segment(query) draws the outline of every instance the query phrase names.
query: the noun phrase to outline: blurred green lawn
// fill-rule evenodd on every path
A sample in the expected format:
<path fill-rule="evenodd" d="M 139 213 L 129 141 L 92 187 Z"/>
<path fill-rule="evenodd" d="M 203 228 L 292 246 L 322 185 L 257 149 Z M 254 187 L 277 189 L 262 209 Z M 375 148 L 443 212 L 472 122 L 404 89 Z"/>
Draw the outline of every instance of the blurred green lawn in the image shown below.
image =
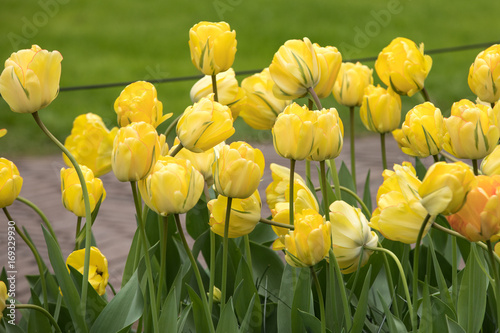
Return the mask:
<path fill-rule="evenodd" d="M 260 0 L 172 1 L 148 0 L 3 0 L 0 15 L 0 59 L 7 59 L 12 52 L 37 44 L 48 50 L 59 50 L 63 55 L 61 87 L 188 76 L 198 74 L 190 60 L 188 42 L 188 30 L 200 20 L 215 21 L 226 20 L 237 33 L 238 49 L 234 66 L 235 71 L 264 68 L 269 65 L 275 52 L 287 39 L 307 37 L 323 46 L 330 45 L 338 47 L 345 59 L 375 56 L 395 37 L 404 36 L 418 43 L 424 42 L 426 50 L 499 40 L 499 22 L 500 2 L 488 0 L 469 1 L 407 0 L 308 1 L 292 0 L 264 1 Z M 61 141 L 69 134 L 73 119 L 79 114 L 91 112 L 101 115 L 110 128 L 117 124 L 112 104 L 124 87 L 62 92 L 47 109 L 40 112 L 41 118 Z M 433 55 L 433 66 L 426 83 L 431 98 L 446 115 L 453 102 L 463 98 L 475 99 L 467 84 L 468 69 L 480 49 Z M 39 131 L 30 115 L 12 113 L 3 99 L 0 103 L 0 128 L 8 128 L 9 134 L 1 140 L 1 155 L 32 154 L 43 154 L 55 152 L 55 148 Z M 158 84 L 157 89 L 165 111 L 179 114 L 190 104 L 189 91 L 193 81 Z M 270 132 L 251 130 L 241 119 L 236 121 L 237 132 L 232 139 L 271 140 Z M 422 101 L 421 95 L 404 97 L 403 113 Z M 339 106 L 331 96 L 323 106 L 336 106 L 348 125 L 346 108 Z M 374 62 L 365 62 L 372 68 Z M 360 124 L 358 133 L 363 134 Z"/>

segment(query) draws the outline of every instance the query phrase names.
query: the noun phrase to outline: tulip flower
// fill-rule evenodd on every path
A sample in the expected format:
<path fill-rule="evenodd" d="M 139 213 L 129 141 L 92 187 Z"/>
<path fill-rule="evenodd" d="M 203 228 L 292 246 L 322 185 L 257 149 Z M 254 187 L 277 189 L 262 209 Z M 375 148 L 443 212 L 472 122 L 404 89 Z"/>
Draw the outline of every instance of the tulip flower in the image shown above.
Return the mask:
<path fill-rule="evenodd" d="M 449 223 L 451 227 L 472 242 L 487 241 L 500 232 L 500 174 L 493 176 L 476 176 L 477 183 L 468 194 L 465 203 L 461 209 L 456 213 L 447 217 Z"/>
<path fill-rule="evenodd" d="M 314 124 L 315 140 L 316 145 L 308 159 L 315 161 L 323 161 L 335 158 L 340 155 L 343 145 L 343 140 L 344 130 L 342 121 L 338 114 L 337 110 L 335 108 L 323 109 L 320 111 L 313 111 L 316 113 L 317 119 Z"/>
<path fill-rule="evenodd" d="M 187 107 L 177 124 L 177 135 L 184 148 L 188 149 L 196 153 L 205 151 L 224 141 L 231 136 L 235 132 L 231 110 L 226 106 L 214 101 L 214 95 L 209 93 L 208 97 L 201 98 L 199 102 L 195 103 L 191 106 Z"/>
<path fill-rule="evenodd" d="M 480 52 L 475 59 L 469 70 L 468 81 L 469 86 L 472 92 L 477 95 L 480 100 L 491 103 L 496 103 L 500 98 L 500 44 L 495 44 Z"/>
<path fill-rule="evenodd" d="M 395 130 L 399 125 L 401 117 L 401 97 L 390 88 L 386 89 L 379 86 L 370 85 L 365 88 L 363 100 L 360 109 L 360 115 L 363 125 L 370 131 L 380 133 L 386 133 Z"/>
<path fill-rule="evenodd" d="M 380 52 L 375 63 L 375 69 L 379 77 L 384 84 L 391 87 L 394 91 L 401 95 L 407 95 L 411 97 L 416 93 L 424 88 L 424 82 L 432 66 L 432 60 L 430 56 L 424 54 L 424 48 L 423 43 L 418 47 L 414 42 L 406 38 L 398 37 Z"/>
<path fill-rule="evenodd" d="M 214 23 L 203 21 L 194 25 L 189 32 L 189 44 L 191 55 L 191 59 L 196 68 L 206 75 L 215 75 L 221 72 L 227 71 L 233 64 L 235 56 L 237 43 L 236 38 L 236 34 L 234 30 L 230 31 L 230 26 L 225 22 Z"/>
<path fill-rule="evenodd" d="M 302 40 L 288 40 L 285 44 L 281 46 L 274 56 L 271 64 L 269 67 L 270 75 L 275 83 L 274 94 L 281 99 L 290 100 L 305 96 L 308 92 L 308 88 L 314 88 L 319 82 L 321 74 L 320 71 L 320 66 L 315 49 L 307 37 Z"/>
<path fill-rule="evenodd" d="M 213 167 L 213 171 L 214 185 L 217 192 L 227 197 L 244 199 L 252 195 L 258 187 L 264 172 L 265 164 L 264 156 L 259 149 L 255 149 L 247 143 L 243 142 L 234 142 L 229 145 L 222 147 L 219 153 L 220 154 Z"/>
<path fill-rule="evenodd" d="M 7 288 L 4 282 L 2 281 L 0 281 L 0 320 L 1 320 L 3 316 L 3 312 L 6 307 L 6 302 L 9 296 L 7 292 Z"/>
<path fill-rule="evenodd" d="M 261 217 L 261 198 L 257 189 L 250 197 L 243 199 L 233 199 L 231 205 L 231 211 L 229 223 L 228 238 L 235 238 L 246 235 L 253 231 Z M 225 221 L 228 198 L 220 194 L 216 199 L 209 201 L 207 205 L 210 212 L 210 219 L 209 223 L 212 231 L 222 237 L 224 236 Z"/>
<path fill-rule="evenodd" d="M 168 156 L 160 156 L 149 175 L 138 183 L 140 194 L 147 206 L 157 213 L 163 216 L 170 214 L 178 214 L 187 212 L 195 206 L 199 199 L 203 191 L 204 183 L 202 174 L 194 168 L 190 161 Z"/>
<path fill-rule="evenodd" d="M 0 138 L 6 135 L 7 134 L 7 130 L 5 129 L 0 129 Z"/>
<path fill-rule="evenodd" d="M 19 113 L 34 113 L 48 106 L 58 96 L 62 56 L 58 51 L 51 51 L 43 50 L 37 45 L 33 45 L 31 49 L 24 49 L 12 54 L 5 62 L 5 67 L 0 76 L 0 93 L 2 97 L 9 105 L 12 111 Z"/>
<path fill-rule="evenodd" d="M 95 177 L 98 177 L 111 171 L 111 155 L 113 147 L 113 142 L 118 130 L 116 127 L 109 131 L 103 122 L 101 117 L 92 113 L 89 113 L 78 116 L 74 121 L 71 133 L 66 139 L 64 144 L 80 165 L 85 165 L 93 171 Z M 73 165 L 63 152 L 63 158 L 67 166 L 72 167 Z"/>
<path fill-rule="evenodd" d="M 388 239 L 409 244 L 415 243 L 420 229 L 428 211 L 420 203 L 421 198 L 418 194 L 418 190 L 422 182 L 417 178 L 415 170 L 410 162 L 403 162 L 403 165 L 394 165 L 394 171 L 385 169 L 383 173 L 384 181 L 377 193 L 377 207 L 373 213 L 369 226 L 381 232 Z M 431 225 L 429 222 L 424 231 L 424 237 Z"/>
<path fill-rule="evenodd" d="M 342 64 L 333 88 L 333 93 L 336 100 L 342 105 L 350 107 L 359 106 L 362 104 L 365 88 L 374 83 L 372 74 L 373 70 L 366 66 L 358 62 L 355 64 L 347 62 Z"/>
<path fill-rule="evenodd" d="M 313 47 L 317 55 L 319 65 L 320 75 L 320 79 L 314 89 L 315 92 L 319 98 L 324 98 L 328 97 L 331 93 L 342 63 L 342 56 L 336 47 L 329 46 L 325 47 L 321 47 L 314 42 Z"/>
<path fill-rule="evenodd" d="M 285 236 L 285 240 L 286 254 L 285 259 L 291 266 L 298 267 L 303 267 L 312 266 L 324 259 L 327 255 L 331 246 L 330 234 L 331 230 L 331 224 L 327 221 L 317 212 L 313 210 L 305 210 L 301 213 L 295 214 L 295 229 Z"/>
<path fill-rule="evenodd" d="M 500 137 L 499 121 L 500 113 L 500 109 L 494 110 L 488 106 L 480 104 L 475 104 L 468 100 L 464 99 L 454 103 L 451 109 L 451 116 L 444 119 L 445 127 L 444 143 L 443 148 L 457 158 L 468 159 L 480 159 L 491 153 L 496 146 Z"/>
<path fill-rule="evenodd" d="M 157 92 L 153 84 L 143 81 L 137 81 L 125 87 L 118 98 L 115 100 L 114 107 L 117 117 L 117 121 L 120 127 L 126 126 L 133 122 L 138 122 L 142 121 L 151 124 L 156 128 L 163 122 L 171 117 L 172 113 L 163 115 L 163 103 L 157 99 Z"/>
<path fill-rule="evenodd" d="M 331 230 L 332 244 L 332 248 L 342 273 L 347 274 L 355 271 L 360 267 L 365 265 L 373 251 L 364 249 L 364 247 L 377 247 L 378 237 L 374 231 L 371 231 L 366 218 L 361 212 L 360 208 L 355 208 L 343 201 L 335 201 L 330 206 L 330 221 L 334 226 Z"/>
<path fill-rule="evenodd" d="M 393 130 L 393 135 L 404 153 L 412 156 L 425 157 L 432 155 L 436 155 L 442 150 L 444 131 L 444 121 L 441 111 L 429 102 L 425 102 L 416 106 L 407 113 L 406 117 L 401 129 Z"/>
<path fill-rule="evenodd" d="M 154 166 L 159 155 L 163 144 L 160 140 L 155 128 L 150 124 L 143 122 L 137 122 L 126 126 L 119 129 L 114 141 L 112 155 L 112 168 L 118 180 L 123 182 L 128 181 L 136 181 L 145 178 L 151 171 Z M 161 139 L 164 140 L 164 135 Z"/>
<path fill-rule="evenodd" d="M 431 216 L 435 216 L 439 214 L 448 215 L 455 213 L 463 206 L 467 194 L 475 183 L 475 177 L 470 167 L 462 162 L 449 163 L 439 162 L 432 165 L 428 170 L 418 190 L 418 192 L 422 199 L 421 202 Z"/>
<path fill-rule="evenodd" d="M 490 176 L 496 175 L 500 175 L 500 145 L 497 145 L 493 151 L 488 155 L 484 158 L 481 164 L 481 170 L 483 174 Z"/>
<path fill-rule="evenodd" d="M 101 296 L 105 294 L 105 290 L 108 283 L 109 276 L 108 269 L 108 263 L 106 257 L 102 254 L 98 248 L 92 246 L 90 250 L 89 277 L 88 278 L 89 282 L 99 295 Z M 66 261 L 66 266 L 70 266 L 71 266 L 82 274 L 84 269 L 85 249 L 81 249 L 73 252 L 69 255 Z"/>
<path fill-rule="evenodd" d="M 270 210 L 274 209 L 276 204 L 280 202 L 285 202 L 289 200 L 285 199 L 289 196 L 289 192 L 287 189 L 289 185 L 290 169 L 286 167 L 273 163 L 271 163 L 270 168 L 273 181 L 269 184 L 265 191 L 266 193 L 266 201 L 268 206 Z M 294 173 L 294 181 L 299 183 L 305 184 L 305 182 L 299 174 Z"/>
<path fill-rule="evenodd" d="M 11 205 L 19 195 L 23 184 L 23 179 L 20 175 L 16 165 L 12 162 L 4 158 L 0 158 L 0 209 Z"/>
<path fill-rule="evenodd" d="M 242 107 L 240 115 L 249 126 L 255 129 L 266 130 L 271 130 L 277 117 L 291 102 L 290 100 L 277 99 L 272 91 L 275 84 L 270 75 L 268 67 L 260 73 L 258 73 L 246 78 L 242 81 L 241 86 L 244 90 L 247 97 L 246 102 Z"/>

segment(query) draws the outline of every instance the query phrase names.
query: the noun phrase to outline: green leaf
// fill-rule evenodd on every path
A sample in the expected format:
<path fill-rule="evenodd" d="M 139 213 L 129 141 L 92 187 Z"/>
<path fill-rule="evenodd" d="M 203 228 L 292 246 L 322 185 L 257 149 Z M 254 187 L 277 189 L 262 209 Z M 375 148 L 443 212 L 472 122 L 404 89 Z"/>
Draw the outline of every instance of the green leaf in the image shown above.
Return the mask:
<path fill-rule="evenodd" d="M 426 174 L 427 170 L 423 163 L 421 162 L 420 158 L 416 157 L 415 158 L 415 163 L 416 167 L 415 168 L 416 174 L 418 179 L 422 181 Z"/>
<path fill-rule="evenodd" d="M 185 214 L 186 220 L 186 229 L 189 235 L 195 240 L 202 234 L 209 229 L 209 218 L 210 214 L 208 210 L 207 203 L 204 195 L 202 195 L 196 205 L 190 210 Z"/>
<path fill-rule="evenodd" d="M 232 298 L 230 298 L 226 304 L 223 309 L 217 326 L 216 333 L 222 333 L 235 332 L 235 333 L 239 331 L 238 322 L 235 315 L 233 305 Z M 205 332 L 207 331 L 202 331 Z"/>
<path fill-rule="evenodd" d="M 466 332 L 459 324 L 448 317 L 446 317 L 446 321 L 448 329 L 448 333 L 466 333 Z"/>
<path fill-rule="evenodd" d="M 40 312 L 35 310 L 30 310 L 29 314 L 28 327 L 28 333 L 42 333 L 51 332 L 52 328 L 51 324 L 46 316 Z M 42 306 L 42 305 L 37 295 L 32 288 L 30 289 L 31 295 L 31 303 L 35 305 Z"/>
<path fill-rule="evenodd" d="M 378 294 L 379 298 L 384 310 L 389 328 L 389 332 L 406 333 L 408 332 L 403 322 L 398 318 L 393 315 L 384 300 L 381 294 L 379 292 Z"/>
<path fill-rule="evenodd" d="M 321 321 L 313 315 L 307 312 L 298 309 L 298 313 L 301 318 L 302 321 L 305 328 L 305 332 L 312 333 L 322 332 L 321 331 Z"/>
<path fill-rule="evenodd" d="M 241 323 L 240 330 L 241 333 L 245 333 L 249 331 L 251 322 L 252 316 L 255 300 L 257 298 L 258 300 L 258 295 L 254 294 L 251 299 L 246 313 Z"/>
<path fill-rule="evenodd" d="M 203 304 L 201 299 L 191 286 L 187 285 L 187 287 L 192 306 L 193 311 L 193 315 L 195 319 L 195 326 L 197 332 L 209 332 L 209 324 L 206 319 L 203 307 Z"/>
<path fill-rule="evenodd" d="M 260 294 L 268 294 L 270 299 L 277 302 L 276 295 L 279 295 L 280 285 L 284 268 L 283 261 L 276 251 L 269 248 L 253 242 L 250 242 L 250 246 L 252 255 L 252 258 L 259 258 L 259 260 L 252 260 L 254 276 L 259 281 L 264 281 L 268 278 L 267 290 L 264 290 L 262 283 L 258 283 L 258 290 Z"/>
<path fill-rule="evenodd" d="M 25 331 L 18 325 L 13 325 L 7 324 L 5 325 L 6 331 L 8 333 L 24 333 Z"/>
<path fill-rule="evenodd" d="M 433 332 L 448 332 L 448 326 L 446 321 L 440 320 L 446 316 L 451 319 L 456 318 L 455 310 L 450 308 L 446 303 L 436 296 L 431 296 L 432 308 L 432 317 L 439 319 L 433 321 Z"/>
<path fill-rule="evenodd" d="M 281 283 L 281 287 L 279 290 L 279 298 L 277 308 L 277 318 L 278 332 L 288 333 L 291 332 L 292 328 L 290 319 L 291 315 L 291 309 L 293 298 L 293 291 L 295 290 L 295 286 L 297 278 L 297 269 L 289 265 L 286 265 L 282 275 Z"/>
<path fill-rule="evenodd" d="M 177 315 L 178 311 L 177 306 L 178 302 L 176 300 L 176 290 L 175 285 L 170 291 L 163 305 L 160 316 L 159 321 L 159 326 L 166 332 L 177 332 Z"/>
<path fill-rule="evenodd" d="M 422 293 L 422 308 L 420 318 L 419 328 L 418 332 L 425 333 L 433 333 L 433 317 L 431 301 L 430 302 L 429 285 L 426 283 L 424 283 Z"/>
<path fill-rule="evenodd" d="M 353 180 L 350 172 L 344 162 L 342 162 L 339 172 L 339 177 L 340 185 L 346 187 L 355 192 L 355 188 Z M 342 192 L 342 200 L 353 206 L 357 207 L 358 205 L 356 198 L 354 197 L 350 194 L 346 192 Z"/>
<path fill-rule="evenodd" d="M 358 302 L 354 316 L 353 321 L 353 325 L 351 331 L 353 333 L 357 333 L 357 332 L 361 333 L 363 331 L 364 323 L 366 317 L 368 305 L 368 297 L 370 288 L 371 272 L 371 266 L 364 280 L 363 286 Z"/>
<path fill-rule="evenodd" d="M 250 305 L 250 301 L 255 295 L 258 297 L 257 290 L 253 282 L 252 276 L 246 260 L 242 257 L 238 268 L 235 280 L 234 306 L 239 320 L 242 321 Z M 261 332 L 262 318 L 262 310 L 259 302 L 254 302 L 251 316 L 252 320 L 251 326 L 249 332 Z M 238 284 L 240 288 L 236 288 Z"/>
<path fill-rule="evenodd" d="M 192 307 L 192 305 L 187 305 L 182 311 L 177 321 L 177 332 L 184 332 L 184 327 L 191 311 Z"/>
<path fill-rule="evenodd" d="M 365 182 L 364 190 L 363 195 L 363 201 L 367 207 L 370 212 L 374 211 L 373 210 L 372 207 L 372 202 L 370 186 L 370 170 L 368 170 Z"/>
<path fill-rule="evenodd" d="M 140 234 L 139 233 L 139 228 L 137 228 L 132 241 L 127 258 L 124 269 L 121 286 L 122 288 L 127 283 L 134 273 L 134 265 L 136 261 L 136 255 L 139 256 L 141 252 L 139 248 L 138 250 Z M 137 258 L 137 263 L 139 259 L 140 258 Z"/>
<path fill-rule="evenodd" d="M 276 233 L 275 233 L 270 225 L 263 223 L 258 223 L 253 231 L 248 235 L 250 240 L 251 241 L 260 244 L 264 244 L 265 246 L 269 245 L 277 238 Z"/>
<path fill-rule="evenodd" d="M 298 311 L 301 310 L 308 313 L 314 313 L 313 306 L 313 297 L 311 289 L 311 281 L 310 272 L 309 268 L 303 268 L 299 270 L 297 282 L 295 286 L 293 299 L 292 304 L 291 313 L 291 317 L 292 333 L 299 332 L 303 332 L 305 327 L 301 317 Z"/>
<path fill-rule="evenodd" d="M 451 296 L 445 279 L 443 274 L 435 252 L 432 238 L 428 238 L 429 248 L 432 258 L 433 265 L 438 286 L 440 293 L 441 299 L 451 308 L 455 311 L 455 307 Z"/>

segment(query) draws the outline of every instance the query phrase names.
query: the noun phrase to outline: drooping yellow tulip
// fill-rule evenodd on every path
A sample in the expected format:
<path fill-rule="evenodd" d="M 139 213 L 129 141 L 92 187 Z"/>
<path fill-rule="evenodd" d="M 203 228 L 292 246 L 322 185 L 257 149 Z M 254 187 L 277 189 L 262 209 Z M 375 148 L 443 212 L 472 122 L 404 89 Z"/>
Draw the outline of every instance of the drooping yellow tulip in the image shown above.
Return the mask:
<path fill-rule="evenodd" d="M 105 294 L 105 290 L 108 283 L 109 276 L 108 269 L 108 263 L 106 258 L 100 251 L 97 247 L 92 246 L 90 250 L 90 254 L 89 273 L 88 278 L 89 282 L 99 295 L 101 296 Z M 85 249 L 81 249 L 73 252 L 69 255 L 66 261 L 66 266 L 71 266 L 82 274 L 83 274 L 84 269 Z"/>
<path fill-rule="evenodd" d="M 493 151 L 488 155 L 484 158 L 481 164 L 481 170 L 483 174 L 490 176 L 496 175 L 500 175 L 500 145 L 497 145 Z"/>
<path fill-rule="evenodd" d="M 23 179 L 20 175 L 17 166 L 12 162 L 4 158 L 0 158 L 0 209 L 11 205 L 16 199 L 19 195 L 23 184 Z"/>

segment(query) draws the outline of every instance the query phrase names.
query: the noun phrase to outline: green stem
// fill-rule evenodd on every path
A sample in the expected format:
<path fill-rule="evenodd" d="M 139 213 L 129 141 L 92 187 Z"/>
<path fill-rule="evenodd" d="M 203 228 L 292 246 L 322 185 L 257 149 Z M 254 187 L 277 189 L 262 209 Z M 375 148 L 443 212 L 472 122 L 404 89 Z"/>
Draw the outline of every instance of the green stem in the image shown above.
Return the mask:
<path fill-rule="evenodd" d="M 182 227 L 180 219 L 178 214 L 174 214 L 176 225 L 182 242 L 185 250 L 188 256 L 195 275 L 200 293 L 200 297 L 202 301 L 205 314 L 207 320 L 209 325 L 209 329 L 211 333 L 214 333 L 215 331 L 208 306 L 205 289 L 203 285 L 203 281 L 202 281 L 200 272 L 198 266 L 192 253 L 186 240 Z"/>
<path fill-rule="evenodd" d="M 321 103 L 320 100 L 312 87 L 308 88 L 308 90 L 309 93 L 313 99 L 315 103 L 318 110 L 322 110 L 323 108 Z"/>
<path fill-rule="evenodd" d="M 227 275 L 228 247 L 228 238 L 230 218 L 231 211 L 232 197 L 227 197 L 227 203 L 225 221 L 224 229 L 223 248 L 223 252 L 222 275 L 222 279 L 221 302 L 221 308 L 223 309 L 225 305 L 226 299 L 227 279 Z"/>
<path fill-rule="evenodd" d="M 252 277 L 252 282 L 253 280 L 253 269 L 251 251 L 250 246 L 250 242 L 248 234 L 246 235 L 244 235 L 245 250 L 246 258 L 250 271 L 250 273 Z"/>
<path fill-rule="evenodd" d="M 267 219 L 262 218 L 258 221 L 269 225 L 278 227 L 287 228 L 291 230 L 293 230 L 295 229 L 294 225 L 292 225 L 276 222 L 271 220 L 267 220 Z"/>
<path fill-rule="evenodd" d="M 351 165 L 351 173 L 354 185 L 354 188 L 357 189 L 356 174 L 356 168 L 355 147 L 355 107 L 351 105 L 350 110 L 350 143 Z"/>
<path fill-rule="evenodd" d="M 32 115 L 36 123 L 41 129 L 63 152 L 68 158 L 70 160 L 76 171 L 81 185 L 83 198 L 85 207 L 85 222 L 86 231 L 85 246 L 84 269 L 83 268 L 82 290 L 80 303 L 83 319 L 86 315 L 86 308 L 87 300 L 89 268 L 90 258 L 91 239 L 92 235 L 91 229 L 92 225 L 92 221 L 89 197 L 88 191 L 85 179 L 78 163 L 74 157 L 64 145 L 47 129 L 39 117 L 38 112 L 34 112 Z"/>
<path fill-rule="evenodd" d="M 306 174 L 306 179 L 312 180 L 311 175 L 311 162 L 310 160 L 306 160 L 305 170 Z"/>
<path fill-rule="evenodd" d="M 160 244 L 161 248 L 160 259 L 160 270 L 158 290 L 157 297 L 157 308 L 161 310 L 161 302 L 164 282 L 165 280 L 167 256 L 167 248 L 168 226 L 168 220 L 167 216 L 159 216 L 160 236 Z"/>
<path fill-rule="evenodd" d="M 75 251 L 79 250 L 80 244 L 79 239 L 78 241 L 78 236 L 80 232 L 81 226 L 82 217 L 78 216 L 77 219 L 75 235 L 75 244 L 74 251 Z"/>
<path fill-rule="evenodd" d="M 54 231 L 50 222 L 46 216 L 37 205 L 27 199 L 20 196 L 19 196 L 15 199 L 25 204 L 34 210 L 40 217 L 45 224 L 49 232 L 59 246 L 59 244 L 56 235 Z"/>
<path fill-rule="evenodd" d="M 454 162 L 458 162 L 461 160 L 457 158 L 450 154 L 445 151 L 441 151 L 440 154 L 445 157 L 445 158 L 450 160 Z"/>
<path fill-rule="evenodd" d="M 472 163 L 473 167 L 474 175 L 477 175 L 475 176 L 479 175 L 478 163 L 477 159 L 472 159 Z"/>
<path fill-rule="evenodd" d="M 111 290 L 112 294 L 114 295 L 112 296 L 116 296 L 116 291 L 112 284 L 108 281 L 108 285 Z"/>
<path fill-rule="evenodd" d="M 423 97 L 426 102 L 431 102 L 430 97 L 426 89 L 425 88 L 424 86 L 421 91 L 421 93 Z"/>
<path fill-rule="evenodd" d="M 130 181 L 132 190 L 139 228 L 140 236 L 143 249 L 147 275 L 152 315 L 154 332 L 159 333 L 158 313 L 156 305 L 156 300 L 154 288 L 154 282 L 152 274 L 152 269 L 149 255 L 148 248 L 146 233 L 144 222 L 142 218 L 140 198 L 135 181 Z"/>
<path fill-rule="evenodd" d="M 351 310 L 349 304 L 347 300 L 347 294 L 346 296 L 345 286 L 341 271 L 332 248 L 330 248 L 329 253 L 329 266 L 330 276 L 332 277 L 335 275 L 339 285 L 339 289 L 341 294 L 341 300 L 343 305 L 344 311 L 344 318 L 346 322 L 347 330 L 345 331 L 350 331 L 352 324 Z M 334 288 L 332 285 L 332 289 Z"/>
<path fill-rule="evenodd" d="M 316 273 L 313 266 L 310 267 L 312 277 L 316 288 L 320 310 L 321 326 L 321 331 L 322 333 L 326 333 L 326 326 L 325 309 L 323 296 L 321 287 Z"/>
<path fill-rule="evenodd" d="M 493 277 L 495 281 L 495 287 L 494 285 L 496 302 L 497 316 L 497 326 L 499 326 L 500 322 L 500 278 L 499 273 L 494 257 L 494 249 L 492 245 L 491 240 L 487 240 L 486 242 L 488 249 L 489 258 L 491 262 L 491 266 L 493 271 Z"/>
<path fill-rule="evenodd" d="M 336 166 L 335 159 L 330 159 L 330 160 L 326 162 L 329 164 L 330 170 L 331 170 L 334 184 L 335 193 L 338 200 L 341 200 L 341 194 L 339 177 Z"/>
<path fill-rule="evenodd" d="M 456 236 L 451 238 L 452 242 L 452 298 L 454 302 L 454 304 L 458 304 L 455 302 L 458 301 L 458 275 L 457 270 L 458 272 L 457 263 L 458 259 L 457 250 L 457 240 Z"/>
<path fill-rule="evenodd" d="M 289 187 L 289 219 L 290 225 L 294 225 L 294 183 L 295 163 L 296 162 L 294 159 L 290 159 L 290 166 Z"/>
<path fill-rule="evenodd" d="M 167 140 L 170 133 L 171 133 L 176 126 L 179 120 L 182 116 L 183 115 L 182 113 L 174 120 L 173 120 L 167 128 L 164 134 L 166 138 Z"/>
<path fill-rule="evenodd" d="M 218 97 L 218 93 L 217 84 L 216 74 L 212 74 L 211 76 L 212 82 L 212 88 L 214 95 L 214 101 L 217 102 L 219 101 Z"/>
<path fill-rule="evenodd" d="M 436 155 L 432 155 L 435 163 L 439 162 L 439 157 L 436 153 Z"/>
<path fill-rule="evenodd" d="M 362 210 L 364 210 L 365 214 L 368 219 L 371 219 L 371 213 L 366 205 L 360 197 L 354 192 L 348 188 L 343 186 L 339 186 L 341 191 L 343 191 L 349 194 L 355 198 L 361 206 Z M 316 186 L 315 191 L 319 191 L 322 189 Z"/>
<path fill-rule="evenodd" d="M 326 174 L 325 161 L 320 161 L 320 172 L 322 196 L 324 208 L 324 212 L 326 221 L 330 221 L 329 212 L 329 203 L 327 191 L 327 187 L 328 185 L 326 179 Z"/>
<path fill-rule="evenodd" d="M 388 285 L 393 301 L 392 303 L 394 307 L 394 311 L 397 318 L 399 318 L 400 317 L 398 304 L 397 299 L 396 292 L 393 280 L 389 263 L 387 256 L 385 252 L 382 252 L 386 274 Z M 382 249 L 382 246 L 380 242 L 378 242 L 378 247 Z"/>
<path fill-rule="evenodd" d="M 183 147 L 182 143 L 179 142 L 179 143 L 174 150 L 175 151 L 173 151 L 169 154 L 171 157 L 175 157 L 176 155 Z"/>
<path fill-rule="evenodd" d="M 16 304 L 15 307 L 17 309 L 25 309 L 34 310 L 39 312 L 46 316 L 49 321 L 50 321 L 51 325 L 55 328 L 56 332 L 58 332 L 62 333 L 62 332 L 56 321 L 49 312 L 45 309 L 39 306 L 32 304 Z"/>
<path fill-rule="evenodd" d="M 380 135 L 381 149 L 382 159 L 383 169 L 386 170 L 387 168 L 386 148 L 385 137 L 385 133 L 381 133 Z"/>

